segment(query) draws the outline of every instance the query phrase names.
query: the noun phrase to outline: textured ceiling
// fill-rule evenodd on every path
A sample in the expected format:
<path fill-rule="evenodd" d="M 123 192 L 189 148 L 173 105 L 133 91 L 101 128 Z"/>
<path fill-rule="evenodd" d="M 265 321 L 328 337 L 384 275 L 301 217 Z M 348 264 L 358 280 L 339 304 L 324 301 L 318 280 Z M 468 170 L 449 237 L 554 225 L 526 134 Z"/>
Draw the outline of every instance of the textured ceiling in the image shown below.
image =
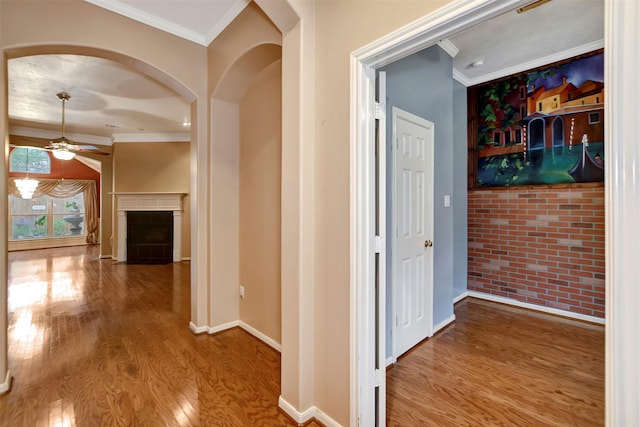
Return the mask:
<path fill-rule="evenodd" d="M 512 11 L 497 17 L 460 34 L 450 37 L 449 40 L 459 51 L 455 57 L 453 63 L 457 77 L 468 85 L 483 82 L 590 51 L 604 46 L 604 0 L 553 0 L 538 7 L 523 13 Z M 474 67 L 470 64 L 482 60 L 482 66 Z"/>
<path fill-rule="evenodd" d="M 190 109 L 188 104 L 174 92 L 158 82 L 127 67 L 105 59 L 72 55 L 40 55 L 9 60 L 9 113 L 12 133 L 30 136 L 42 136 L 43 130 L 56 137 L 60 130 L 61 107 L 55 93 L 66 90 L 72 97 L 67 106 L 67 135 L 78 142 L 109 143 L 114 140 L 139 140 L 144 135 L 166 135 L 167 140 L 176 140 L 177 133 L 188 139 L 189 128 L 182 125 L 189 121 Z M 512 11 L 462 33 L 451 36 L 445 44 L 458 51 L 453 60 L 455 78 L 467 85 L 479 83 L 602 47 L 604 35 L 604 0 L 554 0 L 520 15 Z M 249 0 L 86 0 L 94 4 L 184 38 L 206 46 L 247 6 Z M 475 62 L 482 62 L 481 66 L 469 66 Z M 40 134 L 29 133 L 35 128 Z"/>

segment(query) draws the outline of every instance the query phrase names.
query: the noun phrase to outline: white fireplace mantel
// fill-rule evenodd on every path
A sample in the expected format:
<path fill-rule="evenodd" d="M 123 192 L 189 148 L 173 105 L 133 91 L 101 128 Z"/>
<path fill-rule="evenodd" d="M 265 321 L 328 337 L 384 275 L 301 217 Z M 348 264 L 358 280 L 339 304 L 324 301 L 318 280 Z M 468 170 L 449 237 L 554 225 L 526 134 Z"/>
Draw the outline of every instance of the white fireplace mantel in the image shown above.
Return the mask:
<path fill-rule="evenodd" d="M 173 261 L 178 262 L 182 260 L 182 213 L 183 209 L 182 205 L 184 196 L 188 193 L 172 192 L 113 192 L 117 215 L 117 262 L 127 261 L 126 246 L 127 220 L 126 211 L 173 211 Z"/>

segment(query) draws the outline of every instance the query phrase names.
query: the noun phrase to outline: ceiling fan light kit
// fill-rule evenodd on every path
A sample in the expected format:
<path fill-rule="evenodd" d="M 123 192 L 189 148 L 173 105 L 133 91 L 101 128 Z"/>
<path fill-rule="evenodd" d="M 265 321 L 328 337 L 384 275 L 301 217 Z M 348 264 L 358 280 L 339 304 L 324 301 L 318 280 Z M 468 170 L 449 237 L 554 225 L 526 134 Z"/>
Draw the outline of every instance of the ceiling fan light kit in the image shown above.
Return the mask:
<path fill-rule="evenodd" d="M 57 159 L 62 160 L 70 160 L 74 158 L 76 154 L 72 152 L 67 149 L 53 149 L 52 152 L 53 156 Z"/>
<path fill-rule="evenodd" d="M 77 151 L 78 147 L 65 137 L 65 104 L 70 99 L 70 95 L 65 92 L 60 92 L 55 94 L 62 103 L 62 126 L 61 137 L 50 141 L 49 146 L 45 147 L 51 149 L 55 158 L 61 160 L 72 160 L 75 156 L 75 151 Z"/>

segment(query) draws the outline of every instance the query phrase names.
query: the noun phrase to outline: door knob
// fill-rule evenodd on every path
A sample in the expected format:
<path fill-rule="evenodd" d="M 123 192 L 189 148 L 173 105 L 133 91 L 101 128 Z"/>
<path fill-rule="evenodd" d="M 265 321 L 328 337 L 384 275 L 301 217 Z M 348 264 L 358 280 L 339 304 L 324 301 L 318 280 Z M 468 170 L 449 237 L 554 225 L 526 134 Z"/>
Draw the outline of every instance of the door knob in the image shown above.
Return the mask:
<path fill-rule="evenodd" d="M 431 247 L 433 246 L 433 242 L 430 240 L 426 240 L 424 244 L 425 247 Z"/>

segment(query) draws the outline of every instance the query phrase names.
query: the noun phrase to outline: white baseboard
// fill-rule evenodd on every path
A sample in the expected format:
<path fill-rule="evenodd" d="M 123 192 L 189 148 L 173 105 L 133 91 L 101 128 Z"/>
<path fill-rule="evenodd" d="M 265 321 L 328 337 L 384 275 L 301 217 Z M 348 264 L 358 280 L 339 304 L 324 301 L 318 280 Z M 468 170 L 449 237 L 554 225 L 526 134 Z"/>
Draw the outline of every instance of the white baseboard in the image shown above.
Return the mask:
<path fill-rule="evenodd" d="M 212 334 L 224 331 L 236 327 L 240 327 L 244 330 L 279 352 L 281 352 L 281 344 L 244 322 L 239 320 L 238 320 L 211 327 L 207 326 L 197 326 L 191 321 L 189 325 L 190 330 L 195 334 L 199 334 L 205 332 Z"/>
<path fill-rule="evenodd" d="M 467 291 L 465 291 L 453 299 L 453 304 L 455 304 L 460 301 L 469 296 L 469 292 Z"/>
<path fill-rule="evenodd" d="M 314 407 L 315 409 L 315 414 L 314 418 L 321 423 L 328 427 L 341 427 L 341 425 L 322 411 L 316 407 Z"/>
<path fill-rule="evenodd" d="M 302 412 L 299 412 L 280 395 L 278 401 L 278 405 L 280 409 L 281 409 L 295 421 L 299 424 L 305 423 L 309 421 L 313 418 L 315 411 L 314 405 Z"/>
<path fill-rule="evenodd" d="M 434 326 L 432 334 L 433 335 L 451 323 L 455 321 L 455 314 L 453 314 L 453 315 Z"/>
<path fill-rule="evenodd" d="M 189 261 L 192 259 L 189 257 L 182 257 L 182 259 L 180 260 L 185 261 Z"/>
<path fill-rule="evenodd" d="M 194 334 L 198 334 L 203 333 L 208 331 L 208 326 L 197 326 L 192 322 L 190 322 L 189 327 L 190 329 Z"/>
<path fill-rule="evenodd" d="M 243 329 L 249 333 L 262 341 L 279 352 L 281 352 L 281 344 L 259 331 L 242 321 L 239 321 L 239 326 Z"/>
<path fill-rule="evenodd" d="M 239 326 L 239 322 L 238 320 L 226 323 L 217 326 L 211 327 L 209 327 L 207 331 L 209 334 L 213 334 L 219 332 Z"/>
<path fill-rule="evenodd" d="M 7 370 L 6 376 L 4 382 L 0 384 L 0 395 L 5 393 L 9 391 L 11 387 L 12 378 L 9 370 Z"/>
<path fill-rule="evenodd" d="M 101 254 L 100 256 L 99 254 L 99 259 L 113 259 L 112 255 L 110 254 Z"/>
<path fill-rule="evenodd" d="M 341 425 L 326 414 L 316 407 L 312 406 L 302 412 L 299 412 L 280 395 L 278 402 L 278 407 L 282 410 L 296 422 L 300 424 L 306 423 L 314 418 L 328 427 L 341 427 Z"/>
<path fill-rule="evenodd" d="M 513 299 L 475 291 L 468 291 L 468 296 L 476 298 L 505 304 L 537 311 L 556 315 L 568 318 L 604 325 L 605 323 L 605 319 L 593 316 L 585 315 L 564 310 L 523 302 Z"/>

